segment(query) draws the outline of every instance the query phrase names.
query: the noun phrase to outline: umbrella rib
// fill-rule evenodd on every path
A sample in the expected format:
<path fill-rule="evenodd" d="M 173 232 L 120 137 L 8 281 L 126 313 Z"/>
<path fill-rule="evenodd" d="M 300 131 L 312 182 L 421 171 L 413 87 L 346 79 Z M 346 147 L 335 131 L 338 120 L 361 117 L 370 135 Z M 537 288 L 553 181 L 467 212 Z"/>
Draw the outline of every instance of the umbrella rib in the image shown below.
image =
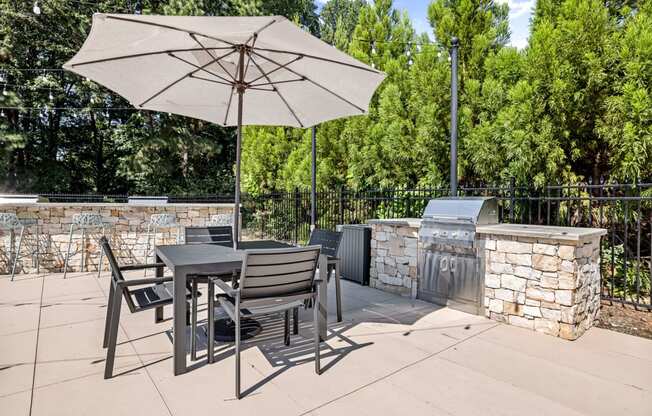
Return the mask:
<path fill-rule="evenodd" d="M 255 42 L 255 41 L 259 33 L 266 29 L 278 21 L 277 19 L 273 19 L 254 32 L 253 33 L 245 43 L 246 46 L 249 42 L 249 41 L 253 40 L 254 42 L 251 46 L 253 49 Z"/>
<path fill-rule="evenodd" d="M 235 86 L 233 85 L 231 89 L 231 93 L 230 93 L 228 102 L 226 110 L 223 124 L 226 125 L 227 123 L 228 116 L 232 100 L 234 94 L 233 94 Z"/>
<path fill-rule="evenodd" d="M 197 39 L 195 35 L 191 33 L 190 36 L 196 43 L 200 45 L 200 46 L 211 58 L 215 58 L 215 56 Z M 222 64 L 219 60 L 216 63 L 220 66 L 225 73 L 229 75 L 233 82 L 237 81 L 236 80 L 235 78 Z"/>
<path fill-rule="evenodd" d="M 141 107 L 167 90 L 173 86 L 197 72 L 204 69 L 207 66 L 211 65 L 215 61 L 209 61 L 209 62 L 198 68 L 184 75 L 176 80 L 172 83 L 166 86 L 155 94 L 150 97 L 138 106 Z M 233 53 L 235 51 L 232 51 L 227 54 L 221 56 L 215 60 L 220 59 Z M 169 55 L 178 58 L 172 54 L 171 55 Z"/>
<path fill-rule="evenodd" d="M 231 46 L 236 46 L 233 42 L 228 41 L 208 35 L 203 34 L 195 31 L 184 29 L 169 25 L 165 25 L 157 23 L 152 22 L 144 21 L 128 18 L 109 15 L 106 15 L 106 18 L 139 24 L 154 26 L 182 32 L 199 35 L 203 37 L 221 42 L 227 44 Z"/>
<path fill-rule="evenodd" d="M 304 125 L 299 118 L 295 112 L 289 104 L 285 98 L 278 89 L 278 88 L 272 85 L 272 90 L 277 93 L 279 97 L 302 128 L 304 127 Z M 254 58 L 249 54 L 252 62 L 258 69 L 263 75 L 268 82 L 271 83 L 271 80 L 262 68 L 258 64 Z"/>
<path fill-rule="evenodd" d="M 278 21 L 274 19 L 269 22 L 253 33 L 245 43 L 247 46 L 250 40 L 253 43 L 250 45 L 250 49 L 254 49 L 259 33 L 266 29 Z M 247 61 L 244 72 L 243 77 L 243 81 L 245 80 L 250 66 L 251 58 L 250 54 L 247 54 Z"/>
<path fill-rule="evenodd" d="M 365 113 L 365 110 L 340 95 L 317 82 L 308 77 L 289 68 L 285 67 L 286 70 L 292 73 L 297 76 L 304 77 L 308 81 L 314 85 L 320 88 L 357 109 L 363 113 Z M 260 57 L 273 63 L 280 66 L 280 64 L 272 59 L 259 54 L 254 51 L 251 52 Z"/>
<path fill-rule="evenodd" d="M 176 49 L 166 50 L 151 52 L 146 52 L 134 54 L 119 56 L 115 57 L 105 58 L 94 60 L 71 64 L 70 66 L 73 67 L 86 65 L 105 62 L 133 58 L 155 55 L 162 54 L 167 54 L 177 52 L 189 52 L 200 51 L 203 49 L 197 48 L 186 48 L 182 49 Z M 230 47 L 220 47 L 208 48 L 214 50 L 234 49 Z"/>
<path fill-rule="evenodd" d="M 191 78 L 209 82 L 220 84 L 220 85 L 233 86 L 233 83 L 231 82 L 224 82 L 216 80 L 205 78 L 191 74 L 187 77 Z"/>
<path fill-rule="evenodd" d="M 378 74 L 381 74 L 382 72 L 374 69 L 367 66 L 358 65 L 349 63 L 327 58 L 321 57 L 314 55 L 296 52 L 265 48 L 255 48 L 260 51 L 261 51 L 302 56 L 308 58 L 322 61 L 341 65 Z"/>
<path fill-rule="evenodd" d="M 202 66 L 199 66 L 191 62 L 173 54 L 169 55 L 195 68 L 199 71 L 202 71 L 214 76 L 228 83 L 228 85 L 232 85 L 233 83 L 230 79 L 225 78 L 220 75 L 206 69 L 205 68 L 206 66 L 219 61 L 221 59 L 235 52 L 236 51 L 232 51 L 228 54 L 224 55 L 220 57 L 213 58 L 213 60 L 206 65 Z"/>
<path fill-rule="evenodd" d="M 267 73 L 266 75 L 269 75 L 281 69 L 285 68 L 289 65 L 303 58 L 301 56 L 297 56 L 297 57 L 286 63 L 282 65 L 281 65 L 274 69 L 268 72 Z M 248 82 L 251 84 L 263 78 L 264 78 L 265 75 L 261 75 L 260 76 Z M 278 66 L 280 64 L 274 63 Z"/>
<path fill-rule="evenodd" d="M 270 85 L 274 85 L 278 84 L 296 82 L 301 81 L 305 81 L 305 78 L 298 78 L 296 79 L 287 80 L 275 81 L 271 81 L 266 83 L 262 83 L 256 84 L 248 83 L 249 87 L 256 87 Z"/>

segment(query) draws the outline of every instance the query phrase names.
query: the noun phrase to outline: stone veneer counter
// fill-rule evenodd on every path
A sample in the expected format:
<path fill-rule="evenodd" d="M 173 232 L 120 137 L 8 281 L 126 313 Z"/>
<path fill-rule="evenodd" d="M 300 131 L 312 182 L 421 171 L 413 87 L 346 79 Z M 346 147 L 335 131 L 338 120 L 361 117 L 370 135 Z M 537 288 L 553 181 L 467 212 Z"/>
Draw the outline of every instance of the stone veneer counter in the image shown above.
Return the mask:
<path fill-rule="evenodd" d="M 36 219 L 40 228 L 41 271 L 56 272 L 62 271 L 68 243 L 68 236 L 73 215 L 83 212 L 99 213 L 106 224 L 106 236 L 110 239 L 116 255 L 122 264 L 145 262 L 146 238 L 146 230 L 152 214 L 167 213 L 175 214 L 179 226 L 202 226 L 207 224 L 211 216 L 217 214 L 232 214 L 234 204 L 218 203 L 183 203 L 149 204 L 141 202 L 137 204 L 117 203 L 21 203 L 0 204 L 0 212 L 16 213 L 20 219 Z M 99 231 L 94 231 L 81 242 L 81 231 L 75 228 L 68 271 L 79 271 L 81 263 L 81 246 L 85 248 L 84 262 L 86 271 L 96 270 L 99 257 L 97 242 Z M 20 255 L 28 255 L 18 261 L 17 271 L 31 273 L 37 271 L 28 254 L 35 248 L 35 237 L 30 229 L 24 240 Z M 10 268 L 8 250 L 11 245 L 10 233 L 0 230 L 0 273 L 8 273 Z M 176 242 L 176 228 L 160 228 L 157 234 L 157 244 L 172 244 Z M 184 232 L 180 230 L 182 238 Z"/>
<path fill-rule="evenodd" d="M 485 290 L 484 304 L 486 316 L 492 319 L 571 340 L 576 339 L 592 326 L 600 307 L 600 237 L 606 234 L 606 230 L 601 229 L 504 224 L 477 227 L 478 239 L 485 239 L 486 257 Z"/>
<path fill-rule="evenodd" d="M 403 219 L 376 219 L 367 221 L 372 228 L 371 245 L 370 278 L 370 286 L 376 288 L 405 296 L 416 297 L 417 281 L 417 262 L 418 232 L 422 220 L 418 218 L 405 218 Z"/>

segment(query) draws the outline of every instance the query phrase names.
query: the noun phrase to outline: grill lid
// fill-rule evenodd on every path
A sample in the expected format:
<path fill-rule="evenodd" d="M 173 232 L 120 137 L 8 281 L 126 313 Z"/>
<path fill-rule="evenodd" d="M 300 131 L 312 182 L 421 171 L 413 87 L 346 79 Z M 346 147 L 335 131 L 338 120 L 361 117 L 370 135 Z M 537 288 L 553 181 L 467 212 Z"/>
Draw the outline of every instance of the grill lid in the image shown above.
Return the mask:
<path fill-rule="evenodd" d="M 465 222 L 477 225 L 494 224 L 498 224 L 498 209 L 496 197 L 444 197 L 430 200 L 423 214 L 423 218 L 443 222 Z"/>

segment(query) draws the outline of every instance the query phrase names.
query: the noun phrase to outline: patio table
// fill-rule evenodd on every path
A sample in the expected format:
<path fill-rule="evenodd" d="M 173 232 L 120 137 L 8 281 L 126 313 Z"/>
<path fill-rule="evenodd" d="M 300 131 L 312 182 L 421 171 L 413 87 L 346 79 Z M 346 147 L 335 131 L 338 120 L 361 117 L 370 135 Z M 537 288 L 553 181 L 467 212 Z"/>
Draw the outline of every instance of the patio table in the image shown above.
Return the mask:
<path fill-rule="evenodd" d="M 242 267 L 243 249 L 258 249 L 288 247 L 285 243 L 269 240 L 241 242 L 238 250 L 228 247 L 207 244 L 187 245 L 175 245 L 157 246 L 156 251 L 157 262 L 162 262 L 170 269 L 173 275 L 173 360 L 174 376 L 187 372 L 186 349 L 186 298 L 187 276 L 197 273 L 206 273 L 227 274 Z M 320 308 L 319 332 L 322 339 L 326 340 L 326 306 Z M 320 305 L 327 305 L 327 281 L 325 278 L 320 284 Z M 162 274 L 162 269 L 157 269 L 157 275 Z"/>

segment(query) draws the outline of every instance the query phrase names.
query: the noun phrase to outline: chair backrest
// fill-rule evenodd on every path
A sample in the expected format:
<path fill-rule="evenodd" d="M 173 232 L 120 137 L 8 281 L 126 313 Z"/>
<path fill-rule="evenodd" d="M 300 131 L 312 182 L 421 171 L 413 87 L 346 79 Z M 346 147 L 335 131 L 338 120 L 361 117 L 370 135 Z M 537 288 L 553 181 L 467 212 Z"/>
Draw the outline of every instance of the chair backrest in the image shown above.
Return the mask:
<path fill-rule="evenodd" d="M 288 296 L 311 293 L 313 289 L 313 282 L 320 251 L 320 246 L 308 246 L 306 247 L 299 247 L 259 250 L 245 250 L 239 284 L 242 300 Z"/>
<path fill-rule="evenodd" d="M 314 229 L 311 234 L 308 245 L 321 245 L 321 253 L 330 257 L 337 257 L 339 247 L 342 237 L 342 233 L 320 229 Z"/>
<path fill-rule="evenodd" d="M 231 226 L 205 226 L 203 227 L 185 227 L 185 240 L 186 244 L 213 244 L 228 247 L 233 247 L 233 231 Z"/>
<path fill-rule="evenodd" d="M 100 239 L 100 244 L 103 251 L 109 262 L 113 284 L 125 280 L 111 247 L 106 237 L 102 236 Z M 127 286 L 123 291 L 123 295 L 126 302 L 131 312 L 135 312 L 136 308 L 134 303 L 130 292 Z"/>

